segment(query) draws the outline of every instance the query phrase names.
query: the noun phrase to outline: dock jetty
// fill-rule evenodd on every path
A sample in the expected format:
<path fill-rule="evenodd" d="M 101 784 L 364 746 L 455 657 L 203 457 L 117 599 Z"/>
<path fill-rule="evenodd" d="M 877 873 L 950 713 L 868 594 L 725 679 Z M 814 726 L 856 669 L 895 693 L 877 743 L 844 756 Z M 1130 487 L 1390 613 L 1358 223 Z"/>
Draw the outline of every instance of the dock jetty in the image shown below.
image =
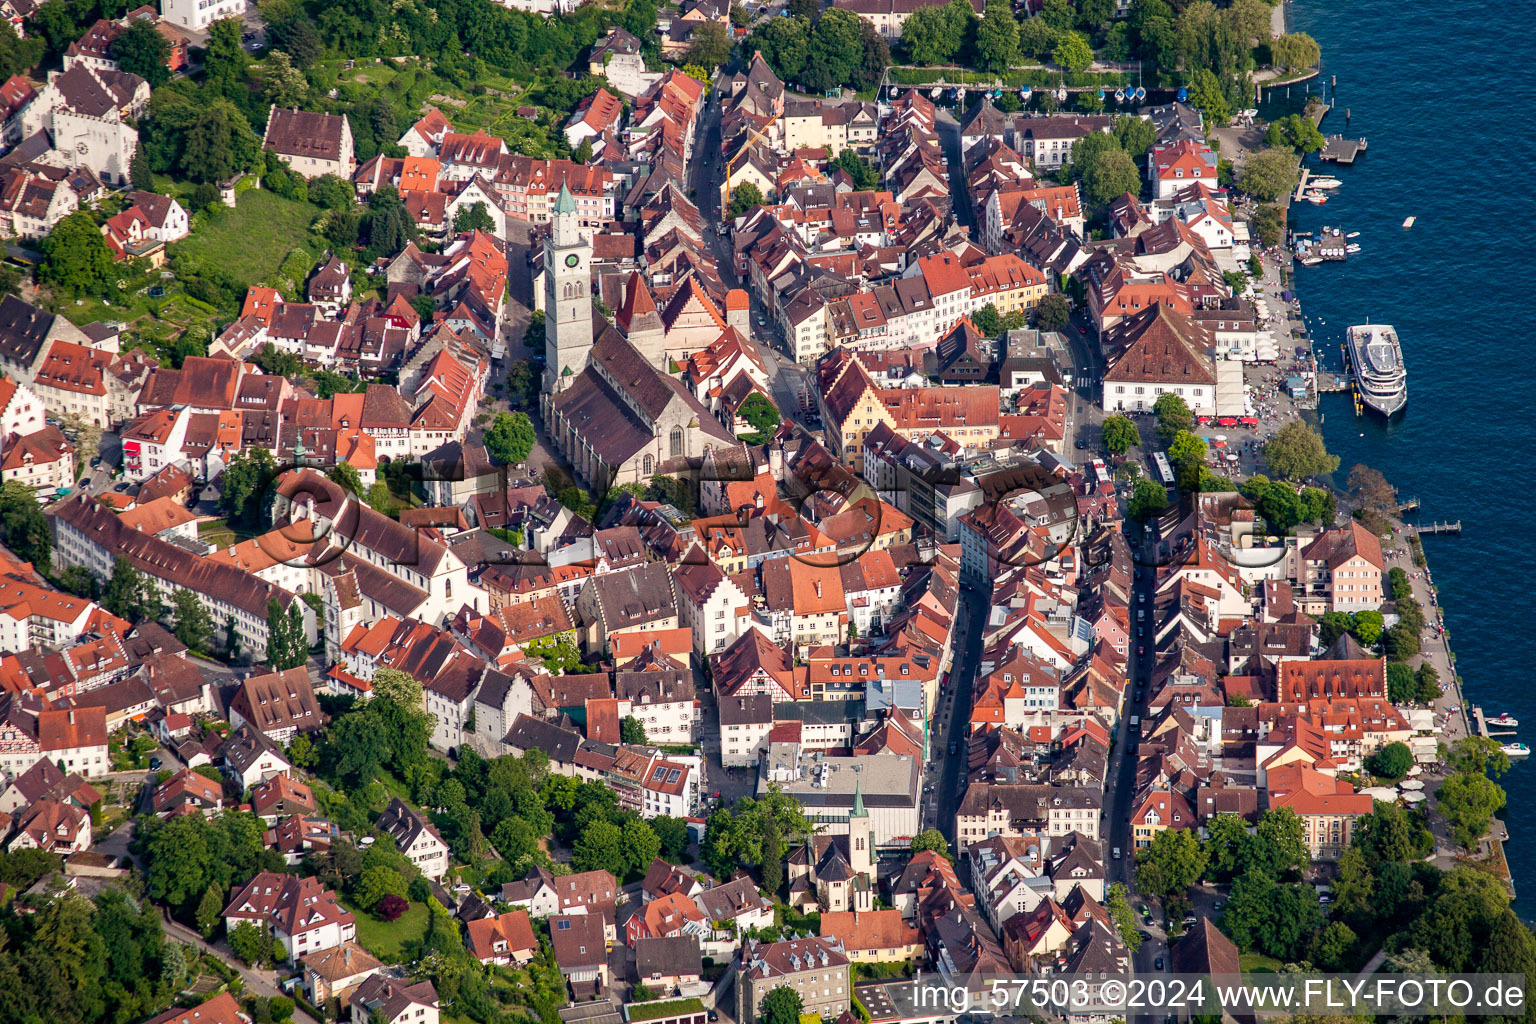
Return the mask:
<path fill-rule="evenodd" d="M 1363 137 L 1356 139 L 1347 138 L 1341 135 L 1334 135 L 1325 137 L 1325 143 L 1319 154 L 1319 160 L 1347 166 L 1352 165 L 1356 158 L 1367 149 L 1367 139 Z"/>

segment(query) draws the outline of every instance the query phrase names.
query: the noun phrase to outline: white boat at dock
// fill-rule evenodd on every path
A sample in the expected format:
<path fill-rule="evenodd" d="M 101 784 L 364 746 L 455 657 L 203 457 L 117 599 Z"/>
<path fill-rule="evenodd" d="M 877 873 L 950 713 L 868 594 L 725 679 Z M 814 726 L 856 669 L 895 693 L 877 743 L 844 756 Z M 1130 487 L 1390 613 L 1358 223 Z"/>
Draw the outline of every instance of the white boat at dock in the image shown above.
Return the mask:
<path fill-rule="evenodd" d="M 1303 199 L 1315 205 L 1325 205 L 1328 201 L 1327 197 L 1319 194 L 1308 193 L 1303 195 Z"/>
<path fill-rule="evenodd" d="M 1308 256 L 1302 258 L 1300 261 L 1303 266 L 1314 266 L 1323 262 L 1323 258 L 1316 256 Z"/>
<path fill-rule="evenodd" d="M 1348 327 L 1347 335 L 1352 365 L 1361 401 L 1367 406 L 1390 418 L 1405 406 L 1407 397 L 1406 374 L 1400 343 L 1394 328 L 1390 325 L 1368 324 Z"/>
<path fill-rule="evenodd" d="M 1502 745 L 1503 752 L 1508 756 L 1512 758 L 1524 757 L 1530 755 L 1530 749 L 1525 743 L 1519 742 L 1507 743 Z"/>
<path fill-rule="evenodd" d="M 1345 250 L 1347 254 L 1354 254 L 1361 251 L 1361 246 L 1352 242 L 1351 244 L 1347 245 Z"/>
<path fill-rule="evenodd" d="M 1487 724 L 1497 726 L 1508 728 L 1514 728 L 1518 727 L 1518 720 L 1507 713 L 1487 719 Z"/>
<path fill-rule="evenodd" d="M 1328 190 L 1336 189 L 1342 186 L 1343 182 L 1336 178 L 1328 176 L 1310 177 L 1307 183 L 1309 188 L 1316 188 Z"/>
<path fill-rule="evenodd" d="M 1345 237 L 1348 239 L 1353 239 L 1358 237 L 1362 233 L 1358 231 L 1353 231 L 1348 233 Z"/>

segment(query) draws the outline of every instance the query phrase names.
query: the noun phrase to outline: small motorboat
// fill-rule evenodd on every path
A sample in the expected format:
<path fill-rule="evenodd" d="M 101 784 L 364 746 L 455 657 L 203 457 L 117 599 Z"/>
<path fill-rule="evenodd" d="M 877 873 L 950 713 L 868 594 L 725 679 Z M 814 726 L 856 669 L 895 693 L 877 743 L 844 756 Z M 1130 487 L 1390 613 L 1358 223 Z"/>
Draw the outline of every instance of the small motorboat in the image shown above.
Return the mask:
<path fill-rule="evenodd" d="M 1359 244 L 1351 243 L 1345 247 L 1346 254 L 1353 254 L 1361 252 L 1361 247 Z"/>
<path fill-rule="evenodd" d="M 1357 231 L 1353 231 L 1348 233 L 1345 237 L 1348 239 L 1353 239 L 1358 237 L 1361 232 Z"/>
<path fill-rule="evenodd" d="M 1530 755 L 1530 748 L 1525 744 L 1521 742 L 1503 743 L 1502 748 L 1505 754 L 1510 757 L 1522 757 Z"/>
<path fill-rule="evenodd" d="M 1489 725 L 1502 726 L 1500 727 L 1514 728 L 1518 727 L 1518 720 L 1507 713 L 1503 713 L 1496 717 L 1489 718 L 1487 721 Z"/>
<path fill-rule="evenodd" d="M 1310 193 L 1303 194 L 1303 199 L 1315 205 L 1325 205 L 1328 201 L 1327 197 L 1320 194 Z"/>
<path fill-rule="evenodd" d="M 1342 181 L 1336 178 L 1327 176 L 1309 178 L 1308 183 L 1309 187 L 1313 187 L 1328 190 L 1336 189 L 1342 186 Z"/>
<path fill-rule="evenodd" d="M 1416 221 L 1416 216 L 1409 215 L 1404 221 L 1402 225 L 1403 229 L 1408 229 L 1412 228 Z"/>
<path fill-rule="evenodd" d="M 1301 259 L 1300 263 L 1304 266 L 1314 266 L 1319 264 L 1323 261 L 1322 257 L 1316 256 L 1309 256 Z"/>

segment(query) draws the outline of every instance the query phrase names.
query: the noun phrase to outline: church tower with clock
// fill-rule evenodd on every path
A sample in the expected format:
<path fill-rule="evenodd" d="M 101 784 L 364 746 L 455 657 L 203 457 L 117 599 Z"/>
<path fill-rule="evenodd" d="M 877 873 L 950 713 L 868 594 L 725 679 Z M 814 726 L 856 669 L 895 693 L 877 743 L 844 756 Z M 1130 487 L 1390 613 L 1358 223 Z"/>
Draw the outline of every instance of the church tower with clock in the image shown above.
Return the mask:
<path fill-rule="evenodd" d="M 593 342 L 593 307 L 591 299 L 590 269 L 592 254 L 591 237 L 583 237 L 578 230 L 578 218 L 574 198 L 563 183 L 553 211 L 551 235 L 544 244 L 544 263 L 546 327 L 546 366 L 544 378 L 545 401 L 569 387 L 589 364 Z"/>

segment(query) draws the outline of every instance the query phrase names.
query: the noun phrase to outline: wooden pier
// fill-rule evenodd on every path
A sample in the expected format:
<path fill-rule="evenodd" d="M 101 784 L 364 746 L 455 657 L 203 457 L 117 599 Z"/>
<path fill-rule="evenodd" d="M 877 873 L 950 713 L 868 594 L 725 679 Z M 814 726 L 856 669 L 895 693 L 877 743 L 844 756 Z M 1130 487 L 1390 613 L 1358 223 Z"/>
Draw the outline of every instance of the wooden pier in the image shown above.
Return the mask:
<path fill-rule="evenodd" d="M 1419 535 L 1434 534 L 1461 535 L 1462 530 L 1462 524 L 1460 520 L 1421 525 L 1415 529 Z"/>
<path fill-rule="evenodd" d="M 1412 497 L 1399 502 L 1398 507 L 1399 514 L 1407 514 L 1419 512 L 1420 506 L 1420 499 L 1417 497 Z"/>
<path fill-rule="evenodd" d="M 1319 153 L 1319 160 L 1347 166 L 1352 165 L 1356 158 L 1368 148 L 1366 138 L 1350 139 L 1337 134 L 1326 138 L 1324 147 Z"/>

